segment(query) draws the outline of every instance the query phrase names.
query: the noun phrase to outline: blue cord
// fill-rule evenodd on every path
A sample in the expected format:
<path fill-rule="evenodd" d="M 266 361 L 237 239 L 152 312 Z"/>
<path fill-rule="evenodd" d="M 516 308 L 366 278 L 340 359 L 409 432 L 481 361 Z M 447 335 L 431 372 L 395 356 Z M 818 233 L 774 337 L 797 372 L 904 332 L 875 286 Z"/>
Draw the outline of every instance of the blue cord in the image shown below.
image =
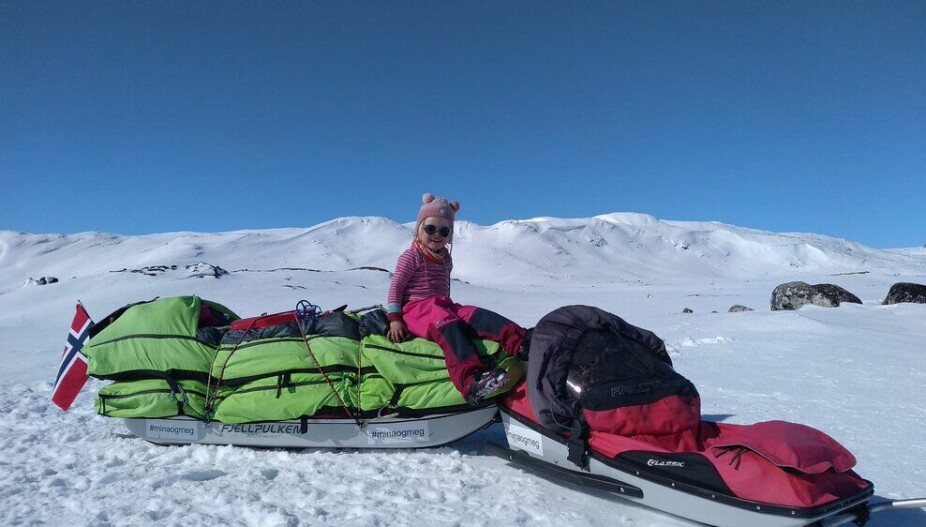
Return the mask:
<path fill-rule="evenodd" d="M 321 312 L 321 308 L 317 305 L 313 304 L 307 300 L 299 300 L 296 305 L 296 313 L 299 318 L 306 319 L 314 318 L 318 314 Z"/>

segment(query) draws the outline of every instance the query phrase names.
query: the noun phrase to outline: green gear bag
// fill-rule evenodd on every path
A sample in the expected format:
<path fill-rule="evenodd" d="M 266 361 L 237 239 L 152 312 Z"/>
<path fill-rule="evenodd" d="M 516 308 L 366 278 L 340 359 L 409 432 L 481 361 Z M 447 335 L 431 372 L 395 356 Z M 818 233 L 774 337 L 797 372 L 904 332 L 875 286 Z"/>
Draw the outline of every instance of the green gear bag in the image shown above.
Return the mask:
<path fill-rule="evenodd" d="M 305 342 L 301 336 L 297 337 L 266 338 L 242 343 L 224 342 L 219 348 L 211 369 L 212 376 L 226 385 L 239 385 L 251 382 L 264 377 L 274 377 L 288 373 L 305 373 L 318 372 L 320 367 L 327 373 L 338 371 L 356 371 L 360 342 L 346 337 L 308 335 Z M 311 348 L 311 355 L 307 348 L 306 341 Z"/>
<path fill-rule="evenodd" d="M 360 409 L 364 414 L 369 414 L 377 412 L 381 409 L 388 406 L 395 392 L 396 387 L 378 373 L 369 373 L 361 375 L 361 381 L 357 387 L 356 393 L 354 401 L 356 407 Z"/>
<path fill-rule="evenodd" d="M 194 379 L 206 381 L 215 353 L 214 347 L 196 337 L 203 302 L 229 319 L 236 319 L 237 315 L 219 304 L 202 300 L 195 295 L 162 299 L 136 305 L 129 308 L 93 338 L 82 350 L 88 358 L 88 374 L 98 378 L 114 380 L 133 380 L 143 378 L 162 378 L 169 376 L 175 379 Z"/>
<path fill-rule="evenodd" d="M 395 407 L 414 410 L 427 410 L 441 408 L 448 408 L 464 406 L 468 404 L 461 393 L 455 388 L 449 380 L 440 380 L 414 384 L 403 387 Z M 509 374 L 509 381 L 495 391 L 487 395 L 485 399 L 490 399 L 501 395 L 511 390 L 520 380 L 523 375 L 523 365 L 519 359 L 505 355 L 498 363 L 498 366 L 506 370 Z"/>
<path fill-rule="evenodd" d="M 95 401 L 95 406 L 98 414 L 111 417 L 128 418 L 160 418 L 184 415 L 199 418 L 204 416 L 207 388 L 205 384 L 197 381 L 180 380 L 175 384 L 180 390 L 175 389 L 165 379 L 149 379 L 137 381 L 116 382 L 101 388 Z"/>
<path fill-rule="evenodd" d="M 342 315 L 302 321 L 302 330 L 293 323 L 255 329 L 229 331 L 227 327 L 198 328 L 204 302 L 223 321 L 239 318 L 224 306 L 193 296 L 182 296 L 133 305 L 124 310 L 83 349 L 89 359 L 89 373 L 96 377 L 118 381 L 100 390 L 96 401 L 97 411 L 104 416 L 131 418 L 161 418 L 183 414 L 204 419 L 207 389 L 213 391 L 212 419 L 231 424 L 295 419 L 319 415 L 343 415 L 346 410 L 372 416 L 386 409 L 422 411 L 465 407 L 463 396 L 452 387 L 442 351 L 436 343 L 418 338 L 395 344 L 382 335 L 372 335 L 359 340 L 355 319 Z M 512 381 L 489 398 L 505 392 L 522 376 L 521 362 L 500 352 L 499 344 L 476 338 L 473 343 L 487 366 L 500 365 L 510 372 Z M 336 396 L 322 374 L 322 369 L 336 390 Z M 305 348 L 307 339 L 312 353 Z"/>
<path fill-rule="evenodd" d="M 408 385 L 441 380 L 449 381 L 449 373 L 446 367 L 443 351 L 435 342 L 419 338 L 395 344 L 382 335 L 370 335 L 361 340 L 363 365 L 371 364 L 389 381 L 397 385 Z M 479 354 L 484 357 L 493 357 L 499 354 L 500 347 L 497 343 L 482 339 L 473 339 L 472 342 Z M 494 361 L 488 360 L 487 365 Z"/>
<path fill-rule="evenodd" d="M 343 415 L 344 411 L 341 401 L 352 409 L 352 395 L 356 388 L 356 374 L 340 372 L 327 375 L 330 386 L 320 374 L 295 374 L 260 379 L 239 387 L 217 405 L 213 418 L 221 423 L 236 424 L 263 421 L 277 421 L 310 417 L 326 410 L 334 414 Z M 337 392 L 337 397 L 332 390 L 332 385 Z"/>
<path fill-rule="evenodd" d="M 411 385 L 403 387 L 399 398 L 395 406 L 400 409 L 421 410 L 459 406 L 463 406 L 467 404 L 463 396 L 453 385 L 449 380 L 437 380 Z"/>

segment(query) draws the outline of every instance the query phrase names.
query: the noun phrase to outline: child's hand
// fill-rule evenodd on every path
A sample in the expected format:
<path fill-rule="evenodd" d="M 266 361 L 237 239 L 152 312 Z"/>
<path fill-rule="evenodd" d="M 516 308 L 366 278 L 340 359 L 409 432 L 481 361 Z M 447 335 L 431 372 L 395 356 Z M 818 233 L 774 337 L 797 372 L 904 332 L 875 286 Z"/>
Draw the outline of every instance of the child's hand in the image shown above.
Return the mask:
<path fill-rule="evenodd" d="M 404 341 L 407 335 L 407 331 L 404 322 L 400 320 L 395 320 L 390 323 L 390 328 L 387 333 L 387 336 L 389 340 L 396 343 Z"/>

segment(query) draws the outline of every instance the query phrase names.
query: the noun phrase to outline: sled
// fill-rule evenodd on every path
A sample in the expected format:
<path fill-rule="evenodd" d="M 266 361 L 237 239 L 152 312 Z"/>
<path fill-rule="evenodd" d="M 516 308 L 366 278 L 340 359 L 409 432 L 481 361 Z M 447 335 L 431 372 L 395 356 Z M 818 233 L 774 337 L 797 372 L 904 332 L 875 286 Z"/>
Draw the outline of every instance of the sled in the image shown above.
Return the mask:
<path fill-rule="evenodd" d="M 507 445 L 487 443 L 486 451 L 521 469 L 565 485 L 582 489 L 592 489 L 685 519 L 717 527 L 835 527 L 847 525 L 864 525 L 875 513 L 910 508 L 926 508 L 926 498 L 897 500 L 872 501 L 875 486 L 866 480 L 868 487 L 856 493 L 818 507 L 808 508 L 786 507 L 746 500 L 652 473 L 638 466 L 633 466 L 594 452 L 587 452 L 588 462 L 584 469 L 569 460 L 568 439 L 552 432 L 507 408 L 500 407 L 500 418 L 505 430 Z"/>
<path fill-rule="evenodd" d="M 422 448 L 442 446 L 467 436 L 493 423 L 498 409 L 493 405 L 459 412 L 431 414 L 419 417 L 379 417 L 358 421 L 348 418 L 309 418 L 261 423 L 229 424 L 213 421 L 208 423 L 188 417 L 181 416 L 162 419 L 124 419 L 128 430 L 137 437 L 156 444 L 175 445 L 201 444 L 226 445 L 273 448 L 350 448 L 361 449 Z"/>
<path fill-rule="evenodd" d="M 569 450 L 566 438 L 557 435 L 506 408 L 501 408 L 500 413 L 508 445 L 488 444 L 487 451 L 527 471 L 570 484 L 599 490 L 682 518 L 720 527 L 801 527 L 858 508 L 864 508 L 873 493 L 873 485 L 852 496 L 818 507 L 807 509 L 798 509 L 748 501 L 648 472 L 640 467 L 633 467 L 594 452 L 588 452 L 587 466 L 583 468 L 568 460 Z"/>
<path fill-rule="evenodd" d="M 833 438 L 809 426 L 783 421 L 768 421 L 752 424 L 732 424 L 702 419 L 699 395 L 693 384 L 674 370 L 663 341 L 650 331 L 632 325 L 617 316 L 590 306 L 565 306 L 546 315 L 532 331 L 526 380 L 500 400 L 499 409 L 508 444 L 489 444 L 486 451 L 524 469 L 570 485 L 596 489 L 678 517 L 718 527 L 833 527 L 851 522 L 862 526 L 873 512 L 893 508 L 922 507 L 925 500 L 908 500 L 871 504 L 875 486 L 853 471 L 857 459 Z"/>

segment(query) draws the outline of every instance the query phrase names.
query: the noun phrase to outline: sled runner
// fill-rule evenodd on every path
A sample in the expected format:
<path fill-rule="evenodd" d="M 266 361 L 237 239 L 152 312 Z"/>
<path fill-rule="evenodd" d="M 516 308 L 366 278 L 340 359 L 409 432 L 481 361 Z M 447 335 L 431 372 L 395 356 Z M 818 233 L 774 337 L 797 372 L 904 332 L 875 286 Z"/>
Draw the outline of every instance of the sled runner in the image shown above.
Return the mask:
<path fill-rule="evenodd" d="M 441 446 L 469 435 L 493 423 L 496 418 L 497 409 L 494 405 L 456 412 L 427 415 L 413 418 L 381 417 L 365 420 L 360 427 L 353 419 L 319 419 L 315 418 L 261 423 L 227 424 L 213 421 L 208 423 L 189 417 L 176 417 L 164 419 L 126 419 L 125 423 L 131 433 L 148 441 L 159 444 L 206 444 L 282 448 L 421 448 Z"/>

